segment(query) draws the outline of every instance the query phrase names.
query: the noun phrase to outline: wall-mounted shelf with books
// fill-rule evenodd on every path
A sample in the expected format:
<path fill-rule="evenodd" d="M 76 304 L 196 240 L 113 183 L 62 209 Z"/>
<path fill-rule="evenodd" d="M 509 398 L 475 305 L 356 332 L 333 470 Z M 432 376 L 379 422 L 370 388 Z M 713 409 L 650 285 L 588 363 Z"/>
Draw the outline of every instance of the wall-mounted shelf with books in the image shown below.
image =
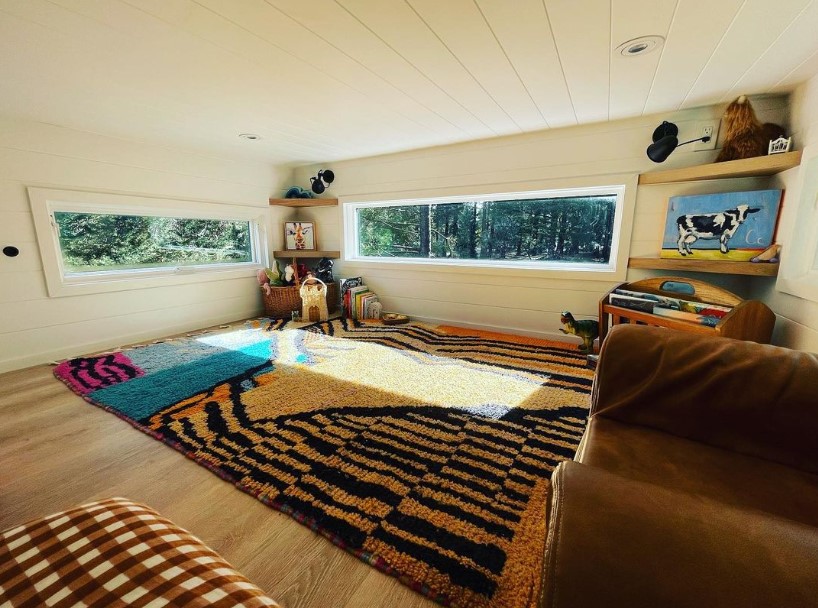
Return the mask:
<path fill-rule="evenodd" d="M 628 268 L 655 269 L 694 272 L 772 277 L 777 275 L 779 266 L 777 263 L 760 263 L 729 261 L 685 259 L 671 259 L 655 257 L 631 257 L 628 262 Z"/>
<path fill-rule="evenodd" d="M 338 199 L 336 198 L 280 198 L 269 198 L 269 205 L 274 206 L 281 206 L 294 208 L 313 207 L 334 206 L 338 206 Z"/>
<path fill-rule="evenodd" d="M 340 251 L 326 250 L 281 250 L 273 252 L 275 258 L 321 258 L 325 257 L 333 259 L 341 258 Z"/>
<path fill-rule="evenodd" d="M 701 165 L 677 169 L 658 171 L 640 174 L 638 184 L 644 185 L 674 183 L 690 181 L 748 177 L 769 176 L 800 165 L 802 151 L 795 151 L 786 153 L 761 156 L 746 159 Z"/>

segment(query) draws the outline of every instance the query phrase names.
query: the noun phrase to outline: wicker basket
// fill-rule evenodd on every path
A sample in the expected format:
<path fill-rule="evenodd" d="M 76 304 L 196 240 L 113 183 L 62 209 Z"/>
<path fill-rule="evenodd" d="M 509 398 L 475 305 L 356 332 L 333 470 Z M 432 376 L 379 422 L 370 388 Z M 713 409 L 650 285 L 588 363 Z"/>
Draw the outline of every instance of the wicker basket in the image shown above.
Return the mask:
<path fill-rule="evenodd" d="M 292 311 L 296 311 L 301 312 L 302 302 L 299 292 L 300 286 L 290 286 L 286 287 L 270 287 L 271 292 L 269 296 L 262 290 L 262 294 L 264 302 L 265 314 L 272 318 L 290 318 Z M 327 304 L 328 312 L 332 314 L 337 311 L 339 302 L 339 290 L 337 282 L 327 283 Z"/>

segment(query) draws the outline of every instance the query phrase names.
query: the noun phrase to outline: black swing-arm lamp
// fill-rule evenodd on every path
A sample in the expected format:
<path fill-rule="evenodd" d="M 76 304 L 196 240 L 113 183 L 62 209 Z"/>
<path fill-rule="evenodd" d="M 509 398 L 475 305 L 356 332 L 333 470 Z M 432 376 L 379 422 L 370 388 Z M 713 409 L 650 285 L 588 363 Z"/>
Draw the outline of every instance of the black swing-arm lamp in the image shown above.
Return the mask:
<path fill-rule="evenodd" d="M 680 143 L 678 141 L 678 127 L 673 123 L 665 121 L 659 126 L 655 130 L 652 137 L 653 143 L 647 147 L 647 155 L 653 162 L 658 163 L 664 162 L 675 149 L 680 146 L 695 142 L 708 142 L 712 138 L 709 136 L 705 136 Z"/>

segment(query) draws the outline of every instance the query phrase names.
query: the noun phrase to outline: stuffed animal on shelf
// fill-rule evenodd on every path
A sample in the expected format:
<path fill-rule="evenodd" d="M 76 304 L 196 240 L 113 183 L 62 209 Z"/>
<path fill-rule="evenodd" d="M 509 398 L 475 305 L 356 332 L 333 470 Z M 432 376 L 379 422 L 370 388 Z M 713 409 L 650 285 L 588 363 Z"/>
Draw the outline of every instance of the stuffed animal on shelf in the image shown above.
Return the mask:
<path fill-rule="evenodd" d="M 723 117 L 725 137 L 723 147 L 714 162 L 723 162 L 760 156 L 766 153 L 767 145 L 762 124 L 758 120 L 752 107 L 746 96 L 742 95 L 728 106 Z"/>
<path fill-rule="evenodd" d="M 333 264 L 332 260 L 326 257 L 320 259 L 315 268 L 315 273 L 316 277 L 326 283 L 329 283 L 333 282 Z"/>
<path fill-rule="evenodd" d="M 297 186 L 293 186 L 287 190 L 285 194 L 285 198 L 291 199 L 292 198 L 315 198 L 313 193 L 302 188 Z"/>
<path fill-rule="evenodd" d="M 583 352 L 592 352 L 594 340 L 599 336 L 599 326 L 597 320 L 581 320 L 577 321 L 570 312 L 565 311 L 561 313 L 560 321 L 565 326 L 559 330 L 563 333 L 578 336 L 584 341 L 580 349 Z"/>
<path fill-rule="evenodd" d="M 296 267 L 297 273 L 300 281 L 301 277 L 306 277 L 309 273 L 310 275 L 310 271 L 306 265 L 301 263 L 298 263 Z"/>
<path fill-rule="evenodd" d="M 286 264 L 284 271 L 284 283 L 287 285 L 295 285 L 295 268 L 290 264 Z"/>
<path fill-rule="evenodd" d="M 279 261 L 275 260 L 275 266 L 265 270 L 265 272 L 269 280 L 269 285 L 276 287 L 280 287 L 285 285 L 282 276 L 282 272 Z"/>

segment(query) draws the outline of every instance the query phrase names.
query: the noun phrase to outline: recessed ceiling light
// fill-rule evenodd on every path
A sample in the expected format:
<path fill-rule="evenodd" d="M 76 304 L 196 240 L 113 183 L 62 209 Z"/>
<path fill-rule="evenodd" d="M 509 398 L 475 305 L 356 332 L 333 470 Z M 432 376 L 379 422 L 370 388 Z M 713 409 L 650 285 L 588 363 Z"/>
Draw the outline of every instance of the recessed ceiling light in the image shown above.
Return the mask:
<path fill-rule="evenodd" d="M 259 135 L 251 133 L 242 133 L 238 135 L 241 138 L 249 140 L 259 140 L 263 138 Z"/>
<path fill-rule="evenodd" d="M 660 36 L 644 36 L 627 41 L 615 48 L 622 56 L 629 57 L 644 55 L 653 51 L 661 47 L 664 42 L 664 38 Z"/>

